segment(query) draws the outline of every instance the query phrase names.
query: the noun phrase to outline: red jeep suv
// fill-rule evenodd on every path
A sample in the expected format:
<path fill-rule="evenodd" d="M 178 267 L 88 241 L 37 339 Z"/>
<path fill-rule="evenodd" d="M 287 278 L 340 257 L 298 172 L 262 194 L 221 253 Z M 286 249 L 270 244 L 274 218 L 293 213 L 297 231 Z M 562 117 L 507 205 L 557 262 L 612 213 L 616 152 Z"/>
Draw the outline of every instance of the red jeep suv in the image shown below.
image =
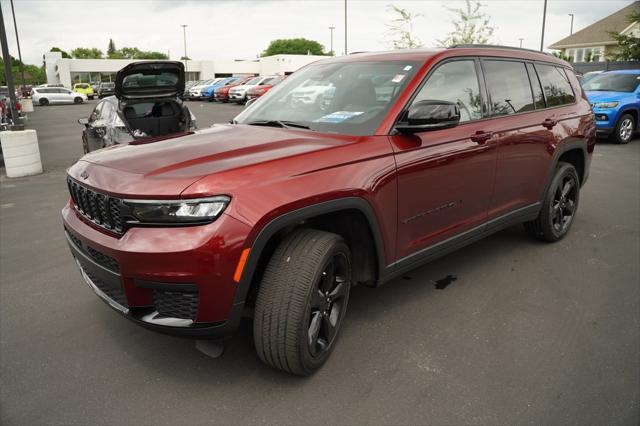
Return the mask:
<path fill-rule="evenodd" d="M 574 221 L 581 187 L 587 179 L 595 141 L 595 124 L 591 108 L 569 64 L 550 55 L 513 48 L 466 45 L 437 50 L 415 50 L 355 54 L 316 62 L 296 72 L 242 112 L 230 123 L 178 136 L 169 136 L 106 148 L 86 155 L 68 170 L 69 201 L 62 211 L 67 240 L 84 280 L 101 299 L 130 320 L 153 330 L 183 336 L 220 338 L 232 334 L 243 316 L 253 317 L 255 348 L 263 362 L 300 376 L 314 372 L 329 358 L 345 316 L 352 285 L 378 286 L 422 264 L 508 226 L 521 223 L 532 236 L 551 242 L 564 238 Z"/>

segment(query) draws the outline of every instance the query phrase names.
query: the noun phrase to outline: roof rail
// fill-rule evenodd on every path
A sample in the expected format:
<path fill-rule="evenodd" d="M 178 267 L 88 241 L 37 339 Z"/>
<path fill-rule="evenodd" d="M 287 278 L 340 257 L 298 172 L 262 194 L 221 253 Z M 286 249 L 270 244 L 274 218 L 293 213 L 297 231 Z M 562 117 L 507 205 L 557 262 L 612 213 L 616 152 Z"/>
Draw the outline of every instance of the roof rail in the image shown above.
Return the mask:
<path fill-rule="evenodd" d="M 449 47 L 450 48 L 491 48 L 504 49 L 530 52 L 539 53 L 547 55 L 551 55 L 549 53 L 543 52 L 536 50 L 524 48 L 509 46 L 500 45 L 482 44 L 457 44 Z"/>

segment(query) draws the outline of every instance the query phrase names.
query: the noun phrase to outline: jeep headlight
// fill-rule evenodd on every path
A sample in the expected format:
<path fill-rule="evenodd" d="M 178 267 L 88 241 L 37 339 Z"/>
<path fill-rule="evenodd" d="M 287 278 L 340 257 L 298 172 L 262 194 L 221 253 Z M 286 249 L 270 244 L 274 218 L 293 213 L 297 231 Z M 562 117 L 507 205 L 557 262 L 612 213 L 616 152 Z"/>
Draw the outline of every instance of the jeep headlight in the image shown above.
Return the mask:
<path fill-rule="evenodd" d="M 219 216 L 229 203 L 230 198 L 226 196 L 216 196 L 216 197 L 188 200 L 148 200 L 125 200 L 125 205 L 129 207 L 131 216 L 141 223 L 171 224 L 176 223 L 194 224 L 211 222 Z"/>
<path fill-rule="evenodd" d="M 596 102 L 594 105 L 595 108 L 599 108 L 604 109 L 614 108 L 618 106 L 619 102 L 614 102 Z"/>

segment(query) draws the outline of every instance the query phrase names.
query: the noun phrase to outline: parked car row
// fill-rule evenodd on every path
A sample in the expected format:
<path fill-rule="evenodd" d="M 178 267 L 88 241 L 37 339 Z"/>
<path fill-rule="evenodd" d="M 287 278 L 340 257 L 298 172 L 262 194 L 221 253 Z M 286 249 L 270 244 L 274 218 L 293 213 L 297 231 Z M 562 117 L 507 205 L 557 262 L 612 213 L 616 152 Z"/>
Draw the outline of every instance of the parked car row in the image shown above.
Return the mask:
<path fill-rule="evenodd" d="M 240 104 L 244 104 L 249 100 L 261 96 L 274 86 L 283 80 L 285 76 L 271 75 L 265 76 L 223 77 L 202 81 L 192 82 L 185 86 L 184 98 L 190 100 L 203 100 L 223 102 L 235 102 Z"/>

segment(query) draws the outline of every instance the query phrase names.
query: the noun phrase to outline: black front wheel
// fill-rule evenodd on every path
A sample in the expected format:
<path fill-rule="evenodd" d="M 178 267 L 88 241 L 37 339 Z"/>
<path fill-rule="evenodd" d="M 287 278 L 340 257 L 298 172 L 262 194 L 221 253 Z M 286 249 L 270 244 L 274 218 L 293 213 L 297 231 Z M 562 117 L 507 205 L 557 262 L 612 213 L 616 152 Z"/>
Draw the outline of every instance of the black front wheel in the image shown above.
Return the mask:
<path fill-rule="evenodd" d="M 49 104 L 49 103 L 48 99 L 44 98 L 42 98 L 39 100 L 39 104 L 43 106 L 45 106 Z"/>
<path fill-rule="evenodd" d="M 525 229 L 533 236 L 544 241 L 553 242 L 560 240 L 567 234 L 575 218 L 578 206 L 579 199 L 580 183 L 578 175 L 574 166 L 568 163 L 560 162 L 557 167 L 544 199 L 540 212 L 537 219 L 533 221 L 524 223 Z"/>
<path fill-rule="evenodd" d="M 309 375 L 325 364 L 333 348 L 345 315 L 350 291 L 351 279 L 350 249 L 339 235 L 310 229 L 302 229 L 294 232 L 282 241 L 272 256 L 265 271 L 257 297 L 254 320 L 254 343 L 259 356 L 267 365 L 298 375 Z"/>
<path fill-rule="evenodd" d="M 79 104 L 83 103 L 83 99 L 81 97 L 77 97 L 73 99 L 75 104 Z"/>

